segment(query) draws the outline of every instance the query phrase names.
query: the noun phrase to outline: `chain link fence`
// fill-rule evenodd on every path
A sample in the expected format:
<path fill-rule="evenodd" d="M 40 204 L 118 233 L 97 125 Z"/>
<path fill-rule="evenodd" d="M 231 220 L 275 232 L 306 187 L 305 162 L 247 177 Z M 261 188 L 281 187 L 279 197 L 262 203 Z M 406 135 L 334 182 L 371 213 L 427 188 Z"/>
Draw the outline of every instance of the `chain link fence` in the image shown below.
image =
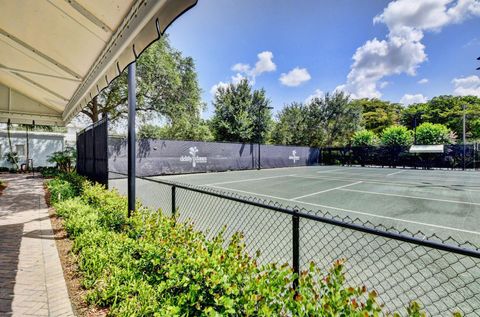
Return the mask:
<path fill-rule="evenodd" d="M 404 315 L 409 302 L 416 299 L 430 316 L 447 316 L 457 311 L 466 316 L 480 316 L 480 250 L 468 242 L 462 244 L 451 237 L 443 239 L 435 235 L 427 236 L 420 232 L 414 233 L 407 230 L 398 230 L 347 217 L 343 218 L 319 211 L 311 211 L 293 206 L 284 206 L 275 202 L 223 192 L 214 189 L 137 177 L 137 192 L 141 201 L 149 207 L 158 208 L 167 215 L 174 215 L 179 222 L 192 222 L 197 229 L 205 232 L 209 238 L 222 232 L 227 239 L 236 231 L 244 234 L 248 252 L 253 255 L 259 252 L 259 263 L 288 263 L 297 272 L 307 268 L 312 261 L 325 271 L 336 260 L 342 258 L 347 259 L 347 284 L 356 286 L 365 285 L 368 289 L 376 290 L 387 311 L 397 311 Z M 115 187 L 122 187 L 119 180 L 115 180 Z"/>
<path fill-rule="evenodd" d="M 480 156 L 477 143 L 472 144 L 464 144 L 444 145 L 444 153 L 410 153 L 410 147 L 394 146 L 385 146 L 345 147 L 327 147 L 321 148 L 320 162 L 325 165 L 341 165 L 350 166 L 354 165 L 369 166 L 409 167 L 420 168 L 464 169 L 476 169 L 480 168 Z"/>

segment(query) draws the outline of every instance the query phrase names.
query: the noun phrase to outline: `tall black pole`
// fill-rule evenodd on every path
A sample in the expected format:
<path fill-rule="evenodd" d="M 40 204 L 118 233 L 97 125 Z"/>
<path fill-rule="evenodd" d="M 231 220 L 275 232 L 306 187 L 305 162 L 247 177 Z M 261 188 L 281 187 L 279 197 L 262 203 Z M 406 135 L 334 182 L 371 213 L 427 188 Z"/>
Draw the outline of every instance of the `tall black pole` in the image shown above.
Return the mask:
<path fill-rule="evenodd" d="M 257 169 L 260 170 L 261 168 L 261 144 L 260 146 L 261 138 L 260 133 L 261 115 L 262 108 L 263 107 L 259 106 L 259 110 L 257 118 L 257 132 L 258 150 L 258 165 Z"/>
<path fill-rule="evenodd" d="M 28 127 L 28 123 L 26 126 L 26 170 L 28 173 L 29 169 L 29 138 Z"/>
<path fill-rule="evenodd" d="M 135 147 L 136 143 L 135 129 L 136 107 L 136 63 L 134 62 L 128 66 L 128 217 L 130 217 L 132 212 L 135 210 L 135 179 L 136 171 L 135 173 L 136 149 Z"/>
<path fill-rule="evenodd" d="M 466 111 L 465 113 L 466 109 L 465 103 L 463 106 L 463 170 L 465 170 L 466 164 L 465 160 L 466 150 Z"/>

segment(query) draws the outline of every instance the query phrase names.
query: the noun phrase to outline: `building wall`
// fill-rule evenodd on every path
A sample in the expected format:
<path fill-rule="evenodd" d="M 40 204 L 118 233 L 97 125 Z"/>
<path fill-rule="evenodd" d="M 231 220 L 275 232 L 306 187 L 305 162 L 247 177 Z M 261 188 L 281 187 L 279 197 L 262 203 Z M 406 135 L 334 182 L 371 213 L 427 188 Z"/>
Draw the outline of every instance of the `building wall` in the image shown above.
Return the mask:
<path fill-rule="evenodd" d="M 29 158 L 33 159 L 33 167 L 44 166 L 50 166 L 55 165 L 47 162 L 48 157 L 54 152 L 64 150 L 64 143 L 65 135 L 60 133 L 36 132 L 29 132 Z M 26 163 L 27 158 L 26 155 L 27 148 L 26 131 L 11 131 L 11 138 L 13 151 L 17 151 L 17 145 L 20 149 L 18 150 L 25 152 L 19 156 L 19 164 Z M 5 158 L 5 154 L 10 152 L 7 131 L 0 131 L 0 167 L 12 167 L 10 163 Z"/>

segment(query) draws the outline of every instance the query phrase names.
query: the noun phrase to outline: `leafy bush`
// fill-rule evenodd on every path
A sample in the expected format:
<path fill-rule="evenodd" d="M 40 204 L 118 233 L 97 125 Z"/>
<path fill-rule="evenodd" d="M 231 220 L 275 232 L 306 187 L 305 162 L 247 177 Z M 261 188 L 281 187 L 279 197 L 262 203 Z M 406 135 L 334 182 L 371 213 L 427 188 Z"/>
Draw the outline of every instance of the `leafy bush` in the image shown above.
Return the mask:
<path fill-rule="evenodd" d="M 377 136 L 373 131 L 365 130 L 362 130 L 355 132 L 351 139 L 352 146 L 373 146 L 378 144 L 379 140 Z"/>
<path fill-rule="evenodd" d="M 59 171 L 67 173 L 73 171 L 74 164 L 75 164 L 76 157 L 76 153 L 75 149 L 71 147 L 66 147 L 65 150 L 52 153 L 48 158 L 47 161 L 51 163 L 55 163 Z"/>
<path fill-rule="evenodd" d="M 11 151 L 13 152 L 8 152 L 4 154 L 4 156 L 5 160 L 13 166 L 13 170 L 18 170 L 18 168 L 19 156 L 17 152 Z"/>
<path fill-rule="evenodd" d="M 72 198 L 76 196 L 76 192 L 71 184 L 67 181 L 60 179 L 51 179 L 47 184 L 47 187 L 50 193 L 50 203 L 53 204 L 66 199 Z"/>
<path fill-rule="evenodd" d="M 381 135 L 381 141 L 383 145 L 388 146 L 407 146 L 412 145 L 413 141 L 412 131 L 408 130 L 406 127 L 397 125 L 398 126 L 392 126 L 384 129 Z"/>
<path fill-rule="evenodd" d="M 91 304 L 109 308 L 109 315 L 118 316 L 378 316 L 382 311 L 374 291 L 368 293 L 364 286 L 350 288 L 345 285 L 344 260 L 337 260 L 328 272 L 322 272 L 313 264 L 298 277 L 298 287 L 296 291 L 291 287 L 296 276 L 288 265 L 279 266 L 275 264 L 258 265 L 256 258 L 247 254 L 241 234 L 235 234 L 227 243 L 221 234 L 212 239 L 207 239 L 203 233 L 194 230 L 191 224 L 177 222 L 173 219 L 139 206 L 138 211 L 130 218 L 126 218 L 127 205 L 125 198 L 98 185 L 82 182 L 81 196 L 62 200 L 55 203 L 56 212 L 65 219 L 65 227 L 69 236 L 74 240 L 73 251 L 76 255 L 79 269 L 83 277 L 82 284 L 87 290 L 86 300 Z M 408 307 L 410 316 L 421 316 L 420 307 L 416 302 Z M 68 176 L 48 183 L 61 182 L 62 187 Z"/>
<path fill-rule="evenodd" d="M 60 173 L 60 171 L 55 167 L 40 167 L 42 168 L 38 168 L 38 170 L 44 178 L 52 178 L 59 175 Z"/>
<path fill-rule="evenodd" d="M 451 131 L 445 126 L 441 124 L 434 124 L 426 122 L 418 126 L 416 132 L 416 143 L 419 144 L 426 145 L 447 144 L 452 143 L 451 137 Z"/>
<path fill-rule="evenodd" d="M 80 195 L 82 191 L 85 180 L 83 177 L 75 173 L 60 173 L 57 177 L 46 182 L 46 186 L 50 193 L 50 203 L 54 204 L 60 201 L 75 197 Z"/>

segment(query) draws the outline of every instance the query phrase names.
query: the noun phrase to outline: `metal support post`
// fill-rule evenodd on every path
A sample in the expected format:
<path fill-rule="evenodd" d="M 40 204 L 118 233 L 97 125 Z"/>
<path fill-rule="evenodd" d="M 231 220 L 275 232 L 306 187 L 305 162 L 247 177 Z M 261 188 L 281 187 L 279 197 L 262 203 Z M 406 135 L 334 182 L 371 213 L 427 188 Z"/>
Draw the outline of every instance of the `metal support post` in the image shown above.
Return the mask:
<path fill-rule="evenodd" d="M 298 284 L 298 280 L 300 272 L 300 265 L 299 261 L 300 255 L 300 243 L 299 238 L 300 240 L 299 223 L 299 216 L 297 215 L 293 215 L 292 218 L 292 229 L 293 235 L 292 233 L 293 251 L 293 269 L 294 273 L 298 276 L 294 279 L 293 284 L 293 288 L 297 290 Z M 295 212 L 297 212 L 296 209 Z"/>
<path fill-rule="evenodd" d="M 136 66 L 135 61 L 128 66 L 128 217 L 130 217 L 132 212 L 135 210 L 135 179 L 136 173 L 135 169 L 136 153 L 135 118 L 136 120 Z"/>

